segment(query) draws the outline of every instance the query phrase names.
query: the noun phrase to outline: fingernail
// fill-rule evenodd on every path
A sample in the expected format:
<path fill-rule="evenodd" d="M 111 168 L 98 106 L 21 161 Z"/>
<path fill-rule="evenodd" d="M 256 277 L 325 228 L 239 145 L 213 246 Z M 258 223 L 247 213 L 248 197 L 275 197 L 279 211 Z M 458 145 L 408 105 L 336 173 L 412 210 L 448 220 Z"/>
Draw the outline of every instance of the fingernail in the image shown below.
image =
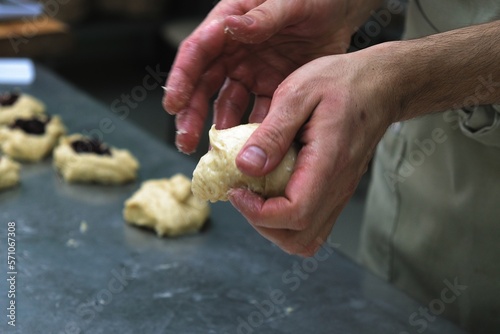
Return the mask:
<path fill-rule="evenodd" d="M 162 105 L 164 109 L 168 114 L 172 115 L 176 114 L 172 112 L 166 107 L 167 103 L 166 102 L 167 98 L 166 94 L 165 94 L 162 99 Z"/>
<path fill-rule="evenodd" d="M 240 159 L 244 161 L 245 163 L 246 164 L 254 168 L 259 169 L 263 169 L 266 164 L 267 160 L 267 156 L 265 152 L 260 148 L 256 146 L 250 146 L 245 149 L 240 156 Z"/>
<path fill-rule="evenodd" d="M 177 141 L 176 142 L 176 146 L 178 151 L 187 155 L 190 155 L 195 153 L 196 151 L 196 149 L 195 149 L 188 151 L 186 150 L 185 146 Z"/>

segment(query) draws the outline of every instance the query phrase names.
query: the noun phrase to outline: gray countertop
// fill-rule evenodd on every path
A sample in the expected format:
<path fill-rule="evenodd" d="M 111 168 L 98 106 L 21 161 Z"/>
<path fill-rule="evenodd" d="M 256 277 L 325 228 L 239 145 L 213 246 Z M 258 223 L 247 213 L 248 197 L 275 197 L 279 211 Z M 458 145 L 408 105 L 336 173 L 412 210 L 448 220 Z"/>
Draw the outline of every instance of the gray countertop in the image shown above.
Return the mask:
<path fill-rule="evenodd" d="M 396 334 L 415 333 L 423 328 L 408 320 L 423 307 L 338 253 L 334 245 L 328 244 L 314 258 L 304 259 L 286 254 L 256 233 L 228 203 L 213 204 L 209 225 L 199 234 L 169 239 L 159 239 L 154 233 L 125 224 L 122 217 L 123 203 L 145 179 L 168 177 L 178 172 L 191 176 L 194 162 L 111 113 L 109 108 L 99 104 L 42 68 L 37 68 L 37 82 L 23 90 L 43 100 L 47 105 L 49 114 L 60 114 L 71 133 L 87 131 L 102 134 L 105 141 L 115 146 L 128 148 L 141 162 L 139 181 L 125 186 L 69 185 L 61 181 L 53 169 L 51 157 L 38 164 L 23 165 L 21 186 L 0 193 L 0 333 L 193 333 L 335 333 L 350 334 L 371 333 Z M 16 236 L 16 327 L 7 325 L 8 304 L 7 263 L 7 236 L 8 222 L 15 222 Z M 419 315 L 415 318 L 427 322 L 426 334 L 465 333 L 444 319 L 428 320 Z"/>

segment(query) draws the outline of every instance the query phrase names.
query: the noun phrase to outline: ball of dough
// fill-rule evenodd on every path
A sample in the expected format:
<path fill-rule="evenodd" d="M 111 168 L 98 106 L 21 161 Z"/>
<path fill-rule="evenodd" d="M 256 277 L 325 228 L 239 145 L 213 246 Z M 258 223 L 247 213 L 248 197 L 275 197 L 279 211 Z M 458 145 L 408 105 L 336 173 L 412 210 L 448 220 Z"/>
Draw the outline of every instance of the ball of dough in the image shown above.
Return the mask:
<path fill-rule="evenodd" d="M 61 136 L 67 131 L 58 115 L 50 118 L 44 115 L 25 119 L 19 118 L 9 126 L 5 126 L 0 129 L 0 147 L 5 154 L 14 159 L 30 162 L 36 162 L 44 158 L 51 152 Z M 22 121 L 24 125 L 28 124 L 28 132 L 23 127 L 12 127 Z M 30 133 L 29 130 L 33 130 L 34 127 L 29 123 L 37 123 L 36 132 Z"/>
<path fill-rule="evenodd" d="M 18 96 L 14 93 L 8 93 L 5 95 L 13 96 L 17 96 L 15 102 L 11 104 L 5 105 L 0 104 L 0 125 L 6 125 L 12 123 L 17 118 L 26 118 L 45 113 L 45 105 L 39 100 L 30 95 L 26 94 L 21 94 Z"/>
<path fill-rule="evenodd" d="M 85 183 L 116 184 L 123 184 L 132 181 L 136 179 L 139 163 L 128 150 L 120 149 L 109 147 L 101 143 L 98 144 L 105 146 L 105 152 L 93 152 L 91 148 L 93 141 L 83 135 L 75 134 L 61 139 L 59 144 L 54 151 L 54 164 L 61 174 L 66 182 L 72 183 L 79 182 Z M 83 147 L 78 153 L 73 146 L 74 143 L 81 143 Z M 88 143 L 89 149 L 85 149 L 85 143 Z"/>
<path fill-rule="evenodd" d="M 12 187 L 19 183 L 19 176 L 20 166 L 18 163 L 14 162 L 7 157 L 3 156 L 0 156 L 0 190 Z"/>
<path fill-rule="evenodd" d="M 207 219 L 210 213 L 210 209 L 207 203 L 195 198 L 191 192 L 191 182 L 187 177 L 181 174 L 176 174 L 172 178 L 146 181 L 142 184 L 140 189 L 130 198 L 125 203 L 125 207 L 123 213 L 125 221 L 131 224 L 142 226 L 154 229 L 159 236 L 177 236 L 182 234 L 193 233 L 199 230 Z"/>
<path fill-rule="evenodd" d="M 251 177 L 244 174 L 237 168 L 235 160 L 238 154 L 252 133 L 258 128 L 259 124 L 246 124 L 223 130 L 216 130 L 214 125 L 210 130 L 209 134 L 211 149 L 207 154 L 202 157 L 193 173 L 192 186 L 192 191 L 194 195 L 203 200 L 208 200 L 212 202 L 228 200 L 227 193 L 232 188 L 247 188 L 265 197 L 273 197 L 283 195 L 287 184 L 293 171 L 297 155 L 297 149 L 292 145 L 285 156 L 282 161 L 275 170 L 263 177 Z"/>

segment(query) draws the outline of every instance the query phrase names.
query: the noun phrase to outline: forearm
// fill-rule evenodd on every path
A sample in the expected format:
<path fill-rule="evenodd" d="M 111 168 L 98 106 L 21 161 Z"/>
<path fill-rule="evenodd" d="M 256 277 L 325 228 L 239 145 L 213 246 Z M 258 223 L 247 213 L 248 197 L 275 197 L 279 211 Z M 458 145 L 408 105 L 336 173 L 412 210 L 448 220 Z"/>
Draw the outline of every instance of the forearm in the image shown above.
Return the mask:
<path fill-rule="evenodd" d="M 500 103 L 500 20 L 490 23 L 473 26 L 414 40 L 390 43 L 380 46 L 378 57 L 386 59 L 383 63 L 385 83 L 393 96 L 395 121 L 412 118 L 428 113 L 479 105 Z"/>

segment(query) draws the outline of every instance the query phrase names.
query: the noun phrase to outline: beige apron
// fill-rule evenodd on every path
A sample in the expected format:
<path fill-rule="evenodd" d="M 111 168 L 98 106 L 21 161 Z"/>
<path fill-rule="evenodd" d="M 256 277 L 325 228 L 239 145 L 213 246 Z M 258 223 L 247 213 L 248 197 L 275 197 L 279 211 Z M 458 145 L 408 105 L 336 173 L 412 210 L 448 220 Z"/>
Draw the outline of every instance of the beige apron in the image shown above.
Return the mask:
<path fill-rule="evenodd" d="M 361 261 L 369 268 L 424 304 L 427 310 L 409 316 L 409 328 L 421 334 L 425 329 L 425 324 L 439 316 L 450 318 L 472 333 L 500 333 L 500 105 L 477 106 L 472 110 L 449 111 L 391 125 L 377 149 L 363 227 L 360 253 Z M 415 1 L 410 2 L 404 38 L 410 39 L 479 23 L 500 19 L 500 0 L 420 0 L 420 8 Z M 492 91 L 500 88 L 500 82 L 492 82 L 490 77 L 477 77 L 477 83 Z"/>

